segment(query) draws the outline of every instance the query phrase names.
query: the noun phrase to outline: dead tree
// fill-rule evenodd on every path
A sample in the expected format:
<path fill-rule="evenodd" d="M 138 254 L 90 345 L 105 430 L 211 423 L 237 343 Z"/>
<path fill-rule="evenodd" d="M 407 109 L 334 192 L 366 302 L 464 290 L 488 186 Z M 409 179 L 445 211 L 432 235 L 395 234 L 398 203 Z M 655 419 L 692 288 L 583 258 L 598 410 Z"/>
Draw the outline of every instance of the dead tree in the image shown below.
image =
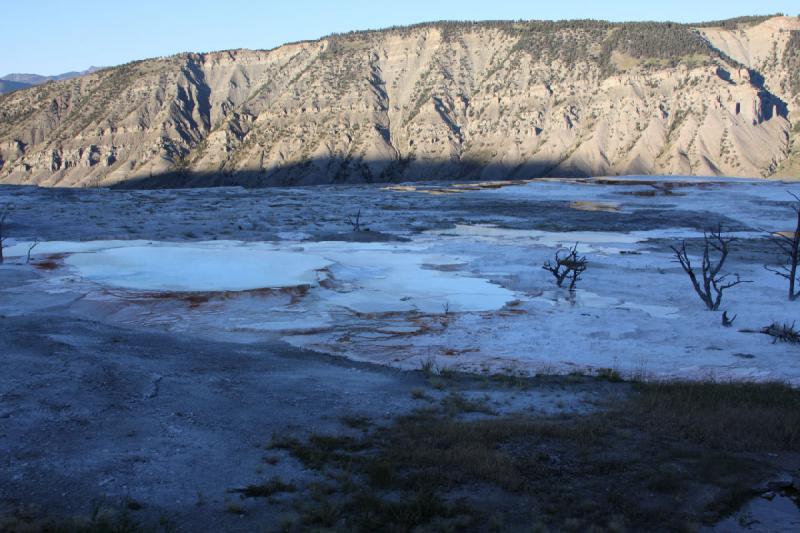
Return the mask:
<path fill-rule="evenodd" d="M 778 275 L 788 280 L 788 297 L 790 301 L 796 300 L 800 295 L 800 289 L 796 289 L 800 282 L 798 267 L 798 263 L 800 263 L 800 197 L 792 193 L 788 193 L 795 198 L 796 202 L 793 208 L 795 212 L 795 229 L 791 232 L 769 232 L 770 238 L 780 251 L 780 254 L 783 258 L 782 264 L 778 267 L 772 267 L 765 264 L 765 269 Z"/>
<path fill-rule="evenodd" d="M 733 237 L 723 237 L 720 228 L 715 231 L 704 232 L 704 246 L 700 274 L 702 279 L 698 279 L 698 276 L 688 254 L 685 240 L 681 243 L 680 247 L 671 246 L 677 260 L 690 279 L 695 291 L 709 310 L 718 310 L 722 300 L 723 292 L 728 289 L 741 283 L 749 283 L 750 281 L 741 280 L 738 274 L 734 274 L 735 279 L 728 282 L 729 274 L 722 274 L 721 271 L 729 254 L 729 245 L 737 239 Z M 719 256 L 716 260 L 711 258 L 713 250 Z"/>
<path fill-rule="evenodd" d="M 761 329 L 761 333 L 768 335 L 773 337 L 773 343 L 779 342 L 800 343 L 800 333 L 795 328 L 795 321 L 790 324 L 781 324 L 777 322 L 773 322 L 772 324 Z"/>
<path fill-rule="evenodd" d="M 578 242 L 571 248 L 562 248 L 557 250 L 553 262 L 548 260 L 543 264 L 542 268 L 550 272 L 554 277 L 558 287 L 563 287 L 564 281 L 569 279 L 569 283 L 568 290 L 574 291 L 582 273 L 587 269 L 588 262 L 585 256 L 579 256 L 577 250 Z"/>
<path fill-rule="evenodd" d="M 351 215 L 347 215 L 347 222 L 352 228 L 352 232 L 358 232 L 362 231 L 361 218 L 361 211 L 360 208 L 355 216 Z"/>
<path fill-rule="evenodd" d="M 6 236 L 5 229 L 6 227 L 5 222 L 10 209 L 8 205 L 5 205 L 0 212 L 0 264 L 3 264 L 4 260 L 3 251 L 5 238 Z"/>
<path fill-rule="evenodd" d="M 26 264 L 29 264 L 31 260 L 31 255 L 34 248 L 40 244 L 38 237 L 34 239 L 34 241 L 29 246 L 27 253 Z"/>

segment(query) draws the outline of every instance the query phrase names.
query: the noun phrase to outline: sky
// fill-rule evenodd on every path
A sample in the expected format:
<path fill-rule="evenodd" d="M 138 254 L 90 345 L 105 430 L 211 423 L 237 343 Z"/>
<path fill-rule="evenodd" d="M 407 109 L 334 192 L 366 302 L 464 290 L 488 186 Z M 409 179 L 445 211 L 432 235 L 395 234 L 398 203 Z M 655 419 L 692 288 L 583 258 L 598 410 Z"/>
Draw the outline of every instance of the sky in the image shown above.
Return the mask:
<path fill-rule="evenodd" d="M 238 48 L 270 49 L 287 42 L 314 39 L 333 33 L 437 20 L 557 19 L 591 18 L 616 21 L 633 20 L 670 20 L 678 22 L 693 22 L 756 14 L 784 13 L 798 16 L 800 5 L 797 0 L 760 1 L 744 0 L 674 0 L 655 2 L 646 0 L 605 2 L 593 0 L 399 0 L 391 3 L 374 0 L 294 0 L 272 1 L 218 0 L 145 0 L 123 1 L 93 0 L 2 0 L 3 28 L 0 32 L 0 75 L 17 72 L 49 75 L 96 66 L 111 66 L 135 60 L 189 51 L 200 52 Z"/>

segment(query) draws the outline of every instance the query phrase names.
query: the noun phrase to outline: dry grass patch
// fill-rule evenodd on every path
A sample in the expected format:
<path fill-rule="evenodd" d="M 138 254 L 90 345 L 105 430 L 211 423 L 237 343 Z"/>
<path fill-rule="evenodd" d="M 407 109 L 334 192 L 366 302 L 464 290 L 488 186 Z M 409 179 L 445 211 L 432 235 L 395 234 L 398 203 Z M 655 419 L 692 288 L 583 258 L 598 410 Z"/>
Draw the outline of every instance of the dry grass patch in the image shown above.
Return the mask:
<path fill-rule="evenodd" d="M 775 475 L 772 465 L 753 459 L 754 451 L 800 451 L 800 392 L 780 384 L 670 383 L 634 385 L 628 396 L 594 414 L 548 417 L 523 414 L 464 419 L 465 410 L 447 408 L 462 396 L 450 395 L 441 405 L 401 417 L 388 427 L 376 427 L 359 439 L 314 436 L 305 442 L 294 441 L 281 446 L 309 467 L 322 471 L 334 481 L 332 489 L 301 510 L 305 526 L 321 524 L 314 517 L 321 513 L 328 520 L 325 526 L 360 531 L 459 530 L 489 530 L 496 524 L 532 524 L 542 528 L 572 531 L 605 530 L 691 530 L 716 521 L 755 495 L 755 487 Z"/>
<path fill-rule="evenodd" d="M 649 431 L 662 435 L 690 440 L 717 449 L 737 451 L 800 451 L 800 391 L 782 383 L 747 383 L 680 382 L 641 384 L 637 385 L 635 395 L 620 409 L 621 413 L 628 413 L 643 427 Z"/>
<path fill-rule="evenodd" d="M 230 490 L 229 492 L 240 494 L 242 498 L 267 498 L 280 493 L 294 492 L 298 489 L 292 484 L 283 482 L 280 478 L 274 477 L 272 479 L 262 484 L 256 485 L 249 485 L 243 488 Z"/>

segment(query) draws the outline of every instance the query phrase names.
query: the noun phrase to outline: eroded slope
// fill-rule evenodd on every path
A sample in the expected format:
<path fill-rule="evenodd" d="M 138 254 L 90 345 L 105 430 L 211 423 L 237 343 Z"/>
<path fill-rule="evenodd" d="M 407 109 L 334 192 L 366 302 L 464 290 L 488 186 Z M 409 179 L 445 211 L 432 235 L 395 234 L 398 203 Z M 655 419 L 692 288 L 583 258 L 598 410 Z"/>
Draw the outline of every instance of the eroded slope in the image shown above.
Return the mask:
<path fill-rule="evenodd" d="M 243 50 L 183 55 L 138 62 L 0 97 L 0 182 L 66 186 L 183 186 L 229 184 L 260 185 L 443 179 L 648 173 L 751 176 L 769 176 L 792 167 L 793 155 L 792 109 L 797 108 L 796 49 L 798 18 L 779 17 L 697 29 L 675 24 L 614 24 L 596 21 L 465 23 L 439 23 L 341 35 L 266 51 Z"/>

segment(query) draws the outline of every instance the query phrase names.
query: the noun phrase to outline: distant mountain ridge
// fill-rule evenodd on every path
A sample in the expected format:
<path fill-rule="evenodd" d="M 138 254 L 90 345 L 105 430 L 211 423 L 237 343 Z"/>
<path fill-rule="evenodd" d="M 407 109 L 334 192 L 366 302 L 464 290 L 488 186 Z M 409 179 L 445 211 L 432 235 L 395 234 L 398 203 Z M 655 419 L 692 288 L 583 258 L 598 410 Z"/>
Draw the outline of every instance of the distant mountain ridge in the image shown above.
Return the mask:
<path fill-rule="evenodd" d="M 20 82 L 2 79 L 0 79 L 0 94 L 11 92 L 17 90 L 31 87 L 33 85 L 26 83 Z"/>
<path fill-rule="evenodd" d="M 800 17 L 765 16 L 693 25 L 655 22 L 615 23 L 594 20 L 542 21 L 437 22 L 336 35 L 266 50 L 234 50 L 142 60 L 0 96 L 0 182 L 52 186 L 187 187 L 221 185 L 254 186 L 603 175 L 638 174 L 800 177 Z"/>
<path fill-rule="evenodd" d="M 70 79 L 92 73 L 102 69 L 104 67 L 97 67 L 93 66 L 83 71 L 73 71 L 61 74 L 50 76 L 45 76 L 36 74 L 18 73 L 9 74 L 0 78 L 0 94 L 1 94 L 42 84 L 51 81 L 56 81 Z"/>

